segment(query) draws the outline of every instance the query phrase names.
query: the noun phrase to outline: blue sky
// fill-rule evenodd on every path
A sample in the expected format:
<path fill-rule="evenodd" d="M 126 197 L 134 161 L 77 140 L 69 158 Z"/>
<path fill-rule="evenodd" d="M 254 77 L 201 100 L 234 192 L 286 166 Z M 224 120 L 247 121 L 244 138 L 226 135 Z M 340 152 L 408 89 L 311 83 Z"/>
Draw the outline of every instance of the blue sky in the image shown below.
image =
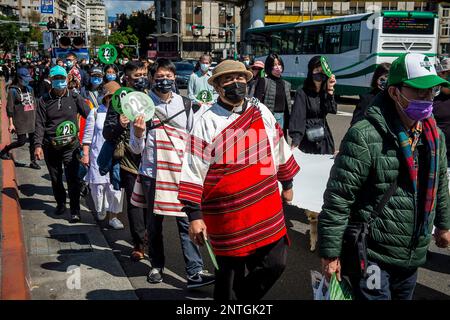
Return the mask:
<path fill-rule="evenodd" d="M 118 13 L 124 13 L 128 14 L 136 10 L 146 9 L 150 7 L 153 3 L 153 1 L 144 0 L 140 1 L 133 1 L 111 0 L 105 0 L 105 5 L 107 9 L 107 13 L 110 17 L 114 16 Z"/>

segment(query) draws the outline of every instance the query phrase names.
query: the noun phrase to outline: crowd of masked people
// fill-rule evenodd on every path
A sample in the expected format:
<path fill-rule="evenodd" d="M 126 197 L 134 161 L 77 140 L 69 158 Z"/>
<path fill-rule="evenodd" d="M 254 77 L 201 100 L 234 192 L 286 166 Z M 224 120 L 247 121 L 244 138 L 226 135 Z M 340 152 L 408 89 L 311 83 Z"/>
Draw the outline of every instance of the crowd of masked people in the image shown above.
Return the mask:
<path fill-rule="evenodd" d="M 215 300 L 262 299 L 285 270 L 289 242 L 283 208 L 293 197 L 293 179 L 301 167 L 292 154 L 297 147 L 304 153 L 336 155 L 324 196 L 324 204 L 319 219 L 319 250 L 324 274 L 329 279 L 334 272 L 339 280 L 345 276 L 351 284 L 356 299 L 412 299 L 419 267 L 425 263 L 428 247 L 433 237 L 438 247 L 448 247 L 450 239 L 446 142 L 448 114 L 450 64 L 445 60 L 434 67 L 423 54 L 408 53 L 401 56 L 391 64 L 380 64 L 375 71 L 370 92 L 362 97 L 338 153 L 327 120 L 327 114 L 337 114 L 335 95 L 336 77 L 323 71 L 321 56 L 316 56 L 307 62 L 308 72 L 306 79 L 291 98 L 292 85 L 283 78 L 284 62 L 278 54 L 270 54 L 265 61 L 252 61 L 244 56 L 242 61 L 224 60 L 211 70 L 212 58 L 206 54 L 201 56 L 190 78 L 186 97 L 180 95 L 176 85 L 176 67 L 170 60 L 162 58 L 150 62 L 126 58 L 116 65 L 87 64 L 72 53 L 52 67 L 47 60 L 35 65 L 19 64 L 8 86 L 7 109 L 10 130 L 18 139 L 1 150 L 1 159 L 11 159 L 10 151 L 30 141 L 30 166 L 39 169 L 38 160 L 44 160 L 49 173 L 56 203 L 55 215 L 62 216 L 66 211 L 66 191 L 63 184 L 63 172 L 67 182 L 71 223 L 80 222 L 80 195 L 90 198 L 93 204 L 91 210 L 99 222 L 107 219 L 112 229 L 124 229 L 122 212 L 126 211 L 133 244 L 131 259 L 136 262 L 145 259 L 145 247 L 152 266 L 146 280 L 156 285 L 164 280 L 165 257 L 164 252 L 163 219 L 174 219 L 177 224 L 185 266 L 188 289 L 214 284 Z M 125 87 L 146 93 L 155 105 L 155 116 L 146 122 L 143 115 L 131 121 L 113 105 L 114 95 Z M 217 258 L 218 267 L 214 275 L 205 270 L 199 247 L 209 241 Z M 380 269 L 380 286 L 372 286 L 368 269 L 371 265 Z M 34 69 L 39 68 L 42 78 L 33 85 Z M 256 139 L 245 139 L 248 134 L 257 131 Z M 243 147 L 245 152 L 236 154 L 232 151 Z"/>

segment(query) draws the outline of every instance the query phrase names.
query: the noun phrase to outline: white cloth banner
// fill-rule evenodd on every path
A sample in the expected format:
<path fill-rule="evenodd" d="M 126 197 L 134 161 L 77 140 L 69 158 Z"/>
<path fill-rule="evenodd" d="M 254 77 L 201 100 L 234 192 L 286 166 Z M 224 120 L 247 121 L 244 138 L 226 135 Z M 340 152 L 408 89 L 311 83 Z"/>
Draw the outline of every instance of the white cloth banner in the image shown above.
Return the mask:
<path fill-rule="evenodd" d="M 323 203 L 323 194 L 324 194 L 330 173 L 331 168 L 334 162 L 334 155 L 325 155 L 307 154 L 302 152 L 298 149 L 294 149 L 293 152 L 294 157 L 300 167 L 300 172 L 294 177 L 293 184 L 293 192 L 294 192 L 292 204 L 300 208 L 309 210 L 315 212 L 320 213 Z"/>

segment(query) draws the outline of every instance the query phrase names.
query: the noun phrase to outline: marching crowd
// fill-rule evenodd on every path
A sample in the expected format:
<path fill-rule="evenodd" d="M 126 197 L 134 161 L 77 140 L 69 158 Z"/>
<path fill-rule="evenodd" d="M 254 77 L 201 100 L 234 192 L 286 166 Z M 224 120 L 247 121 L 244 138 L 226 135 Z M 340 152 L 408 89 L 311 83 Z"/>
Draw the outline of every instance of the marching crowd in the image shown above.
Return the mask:
<path fill-rule="evenodd" d="M 0 151 L 0 158 L 12 160 L 10 151 L 30 142 L 30 168 L 40 169 L 39 160 L 45 160 L 57 206 L 54 213 L 59 216 L 65 214 L 67 194 L 63 182 L 63 172 L 67 183 L 71 223 L 80 222 L 80 195 L 93 203 L 91 210 L 99 221 L 107 220 L 112 229 L 124 229 L 122 212 L 126 211 L 134 249 L 130 257 L 134 261 L 145 259 L 145 246 L 152 266 L 146 279 L 152 284 L 164 281 L 165 256 L 162 225 L 165 217 L 176 219 L 184 259 L 188 289 L 214 284 L 215 300 L 262 299 L 284 271 L 289 243 L 283 208 L 293 197 L 293 178 L 301 168 L 291 152 L 297 148 L 306 153 L 337 155 L 324 196 L 324 203 L 319 218 L 319 250 L 324 274 L 329 278 L 335 272 L 339 280 L 346 276 L 350 282 L 356 299 L 412 299 L 419 267 L 425 263 L 427 250 L 433 237 L 438 247 L 448 247 L 450 239 L 449 191 L 447 173 L 447 147 L 450 136 L 450 60 L 443 60 L 435 66 L 422 54 L 410 53 L 402 55 L 391 64 L 380 64 L 375 71 L 370 92 L 362 97 L 338 153 L 326 117 L 337 112 L 335 97 L 336 77 L 332 74 L 325 57 L 317 56 L 309 60 L 307 78 L 291 100 L 291 84 L 283 79 L 284 63 L 280 56 L 271 53 L 264 61 L 251 62 L 249 57 L 243 57 L 242 61 L 224 60 L 211 71 L 212 57 L 203 54 L 189 80 L 187 97 L 181 96 L 176 85 L 176 67 L 170 60 L 162 58 L 156 60 L 122 59 L 118 65 L 100 65 L 96 60 L 88 64 L 72 53 L 63 60 L 22 61 L 14 67 L 10 62 L 2 66 L 2 74 L 7 84 L 7 111 L 10 132 L 18 138 Z M 147 122 L 143 114 L 131 120 L 121 111 L 120 98 L 132 91 L 145 92 L 155 104 L 155 115 Z M 210 242 L 217 259 L 218 268 L 214 275 L 205 270 L 199 247 Z M 381 287 L 368 287 L 368 268 L 373 264 L 381 269 Z"/>

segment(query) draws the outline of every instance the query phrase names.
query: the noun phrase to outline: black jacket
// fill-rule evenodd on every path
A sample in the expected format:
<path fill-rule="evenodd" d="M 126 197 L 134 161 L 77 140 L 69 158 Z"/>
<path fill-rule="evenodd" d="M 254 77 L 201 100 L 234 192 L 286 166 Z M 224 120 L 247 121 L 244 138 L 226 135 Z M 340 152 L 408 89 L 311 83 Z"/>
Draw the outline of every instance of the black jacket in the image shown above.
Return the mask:
<path fill-rule="evenodd" d="M 38 100 L 35 135 L 35 147 L 50 144 L 50 139 L 56 137 L 56 131 L 59 125 L 66 121 L 69 121 L 75 124 L 78 133 L 79 132 L 78 119 L 78 113 L 84 118 L 86 118 L 91 110 L 80 95 L 68 91 L 63 97 L 57 97 L 52 94 L 52 90 Z"/>
<path fill-rule="evenodd" d="M 335 150 L 334 140 L 326 119 L 328 113 L 337 114 L 337 105 L 334 99 L 334 96 L 323 93 L 319 94 L 313 91 L 302 88 L 299 88 L 296 93 L 289 124 L 289 134 L 292 139 L 292 145 L 297 145 L 304 153 L 321 154 L 333 154 Z M 318 142 L 312 142 L 307 139 L 306 134 L 307 129 L 322 125 L 324 128 L 324 137 L 322 141 Z"/>
<path fill-rule="evenodd" d="M 357 122 L 365 118 L 368 108 L 372 103 L 375 97 L 380 91 L 381 90 L 374 90 L 369 93 L 361 95 L 360 96 L 360 100 L 355 109 L 353 113 L 353 116 L 351 122 L 351 126 L 355 124 Z"/>
<path fill-rule="evenodd" d="M 435 118 L 438 126 L 443 132 L 445 136 L 445 138 L 447 149 L 447 159 L 450 159 L 450 95 L 442 93 L 434 99 L 433 112 Z"/>
<path fill-rule="evenodd" d="M 123 140 L 125 144 L 125 154 L 120 163 L 121 169 L 125 170 L 134 174 L 138 174 L 138 171 L 141 159 L 141 156 L 134 154 L 131 150 L 129 146 L 130 133 L 129 126 L 124 129 L 120 123 L 120 115 L 113 109 L 115 108 L 110 107 L 107 112 L 106 117 L 104 124 L 103 131 L 103 137 L 108 141 L 116 143 Z"/>

